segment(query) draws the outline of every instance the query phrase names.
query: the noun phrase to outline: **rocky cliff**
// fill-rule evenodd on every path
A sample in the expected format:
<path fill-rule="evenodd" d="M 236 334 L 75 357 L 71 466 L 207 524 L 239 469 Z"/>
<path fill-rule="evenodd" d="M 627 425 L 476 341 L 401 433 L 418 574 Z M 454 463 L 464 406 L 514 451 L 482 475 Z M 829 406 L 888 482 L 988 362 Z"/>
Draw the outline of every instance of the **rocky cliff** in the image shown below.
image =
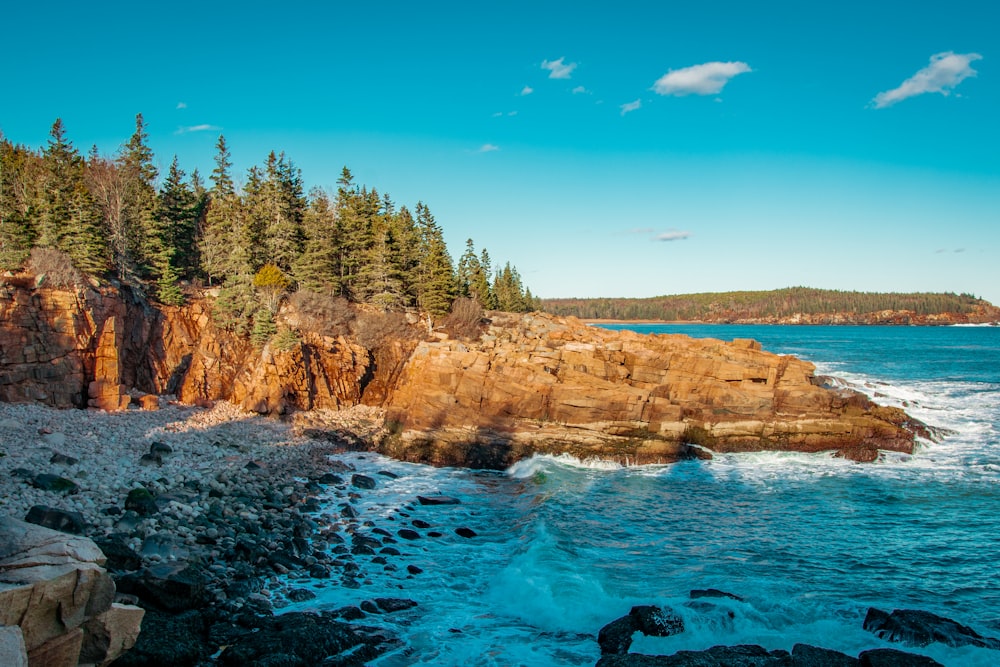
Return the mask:
<path fill-rule="evenodd" d="M 153 409 L 156 394 L 173 394 L 186 403 L 226 400 L 262 414 L 366 404 L 384 406 L 392 434 L 378 445 L 382 451 L 396 457 L 439 464 L 497 468 L 536 452 L 595 456 L 630 463 L 667 462 L 717 451 L 795 450 L 804 451 L 835 450 L 857 460 L 872 460 L 880 449 L 911 451 L 916 427 L 901 410 L 876 406 L 860 395 L 818 387 L 811 363 L 766 352 L 753 340 L 698 340 L 679 335 L 644 336 L 589 327 L 572 318 L 495 314 L 487 330 L 474 341 L 452 340 L 442 333 L 418 341 L 414 332 L 383 334 L 363 346 L 355 329 L 315 331 L 292 308 L 281 312 L 282 323 L 299 329 L 298 340 L 282 350 L 269 345 L 261 349 L 212 323 L 210 299 L 194 298 L 184 307 L 153 306 L 128 290 L 86 288 L 70 291 L 0 286 L 0 400 L 35 401 L 61 407 L 126 408 L 134 399 Z"/>
<path fill-rule="evenodd" d="M 873 460 L 879 449 L 912 452 L 915 424 L 899 409 L 876 406 L 858 393 L 822 389 L 809 362 L 764 352 L 754 340 L 693 339 L 682 335 L 640 335 L 585 326 L 580 321 L 535 314 L 528 316 L 497 315 L 487 333 L 474 343 L 443 340 L 420 343 L 409 359 L 388 403 L 387 420 L 398 434 L 385 447 L 394 456 L 440 463 L 502 467 L 532 452 L 570 453 L 581 458 L 595 457 L 642 464 L 709 455 L 705 449 L 720 452 L 775 450 L 815 451 L 834 450 L 857 460 Z"/>

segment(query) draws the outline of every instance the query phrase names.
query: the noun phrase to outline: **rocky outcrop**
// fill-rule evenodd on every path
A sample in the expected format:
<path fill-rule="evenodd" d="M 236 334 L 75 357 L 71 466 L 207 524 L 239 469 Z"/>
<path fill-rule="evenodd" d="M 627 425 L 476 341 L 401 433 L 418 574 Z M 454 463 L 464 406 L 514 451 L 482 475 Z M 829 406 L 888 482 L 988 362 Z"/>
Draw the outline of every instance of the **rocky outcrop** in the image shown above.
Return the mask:
<path fill-rule="evenodd" d="M 912 452 L 915 425 L 901 410 L 877 406 L 856 392 L 827 390 L 816 385 L 812 363 L 762 351 L 756 341 L 695 339 L 680 335 L 646 335 L 588 327 L 577 320 L 542 315 L 516 316 L 499 314 L 479 341 L 434 340 L 420 343 L 404 367 L 388 403 L 386 421 L 397 433 L 384 445 L 384 452 L 396 457 L 439 464 L 497 468 L 533 453 L 569 453 L 582 458 L 598 457 L 628 463 L 658 463 L 722 452 L 774 450 L 816 451 L 833 450 L 858 460 L 872 460 L 879 449 Z"/>
<path fill-rule="evenodd" d="M 307 332 L 299 342 L 282 351 L 269 346 L 257 350 L 244 338 L 214 325 L 209 300 L 195 296 L 185 307 L 155 306 L 130 289 L 82 287 L 75 290 L 31 289 L 0 284 L 0 400 L 11 402 L 38 402 L 57 407 L 94 407 L 112 411 L 127 408 L 133 400 L 147 409 L 156 409 L 155 394 L 172 394 L 189 404 L 228 400 L 248 410 L 270 415 L 295 409 L 334 408 L 359 404 L 365 385 L 374 378 L 370 351 L 347 339 L 343 332 Z"/>
<path fill-rule="evenodd" d="M 477 341 L 454 341 L 441 332 L 423 341 L 381 333 L 378 342 L 361 345 L 345 325 L 340 331 L 315 331 L 302 324 L 293 308 L 286 307 L 278 318 L 285 327 L 300 324 L 296 340 L 281 349 L 271 344 L 257 350 L 244 338 L 215 325 L 210 299 L 193 293 L 185 307 L 154 306 L 129 289 L 86 287 L 71 291 L 0 286 L 0 400 L 41 402 L 60 407 L 126 408 L 133 400 L 150 409 L 157 407 L 156 394 L 173 394 L 186 403 L 226 400 L 262 415 L 366 404 L 384 406 L 394 434 L 380 449 L 399 459 L 497 469 L 534 453 L 569 453 L 581 458 L 598 457 L 629 463 L 667 462 L 719 452 L 770 450 L 835 451 L 856 460 L 873 460 L 880 449 L 911 452 L 916 426 L 901 410 L 876 406 L 857 393 L 820 387 L 811 363 L 762 351 L 754 340 L 699 340 L 680 335 L 647 336 L 588 327 L 579 321 L 543 315 L 496 314 L 487 331 Z"/>
<path fill-rule="evenodd" d="M 0 630 L 0 653 L 10 652 L 16 656 L 17 633 L 24 647 L 26 664 L 50 667 L 70 667 L 80 664 L 107 665 L 135 643 L 143 613 L 140 608 L 114 603 L 115 585 L 102 566 L 105 561 L 103 554 L 91 540 L 58 532 L 12 519 L 0 517 Z M 17 659 L 2 664 L 18 664 Z"/>

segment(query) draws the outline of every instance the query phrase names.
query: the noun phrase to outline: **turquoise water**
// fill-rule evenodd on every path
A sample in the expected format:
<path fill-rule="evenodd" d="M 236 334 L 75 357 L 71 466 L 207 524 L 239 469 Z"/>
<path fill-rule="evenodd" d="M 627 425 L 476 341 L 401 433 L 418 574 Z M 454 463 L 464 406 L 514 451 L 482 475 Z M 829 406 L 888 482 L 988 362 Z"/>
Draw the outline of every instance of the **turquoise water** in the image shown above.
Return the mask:
<path fill-rule="evenodd" d="M 630 327 L 642 332 L 686 333 L 723 339 L 754 337 L 772 352 L 792 354 L 816 363 L 819 373 L 832 375 L 887 404 L 904 406 L 914 416 L 952 433 L 939 443 L 923 442 L 913 456 L 892 454 L 871 465 L 859 465 L 822 454 L 738 454 L 672 465 L 626 468 L 565 458 L 539 457 L 521 462 L 504 473 L 429 468 L 368 455 L 349 456 L 360 472 L 393 471 L 399 479 L 379 478 L 379 487 L 357 500 L 363 518 L 393 533 L 418 518 L 432 525 L 418 541 L 398 540 L 394 571 L 360 556 L 362 586 L 354 590 L 333 584 L 315 589 L 319 597 L 294 608 L 334 608 L 376 597 L 409 597 L 419 602 L 418 608 L 379 620 L 403 636 L 408 646 L 381 659 L 377 665 L 593 665 L 597 660 L 596 630 L 637 604 L 667 604 L 686 619 L 686 632 L 667 639 L 638 638 L 632 651 L 657 654 L 740 642 L 787 649 L 801 641 L 850 652 L 886 645 L 860 627 L 868 607 L 924 609 L 953 618 L 989 635 L 1000 635 L 1000 434 L 1000 327 L 921 328 L 647 325 Z M 918 650 L 949 666 L 1000 664 L 1000 652 L 932 645 Z M 744 600 L 690 601 L 688 592 L 697 588 L 716 588 L 741 596 Z M 462 505 L 422 507 L 414 502 L 416 494 L 443 493 L 461 498 Z M 452 531 L 461 525 L 475 530 L 478 537 L 464 540 Z M 404 565 L 415 564 L 424 572 L 410 577 Z M 330 497 L 331 510 L 343 500 Z"/>

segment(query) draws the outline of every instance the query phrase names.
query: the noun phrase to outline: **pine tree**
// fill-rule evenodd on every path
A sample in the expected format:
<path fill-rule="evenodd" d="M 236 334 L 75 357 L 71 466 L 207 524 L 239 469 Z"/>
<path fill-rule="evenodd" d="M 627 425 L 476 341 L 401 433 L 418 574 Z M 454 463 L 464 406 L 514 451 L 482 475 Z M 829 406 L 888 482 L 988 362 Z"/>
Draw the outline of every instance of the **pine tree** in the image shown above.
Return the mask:
<path fill-rule="evenodd" d="M 85 162 L 78 152 L 65 137 L 61 120 L 57 119 L 52 128 L 49 143 L 43 152 L 44 178 L 44 192 L 41 203 L 36 244 L 40 246 L 56 248 L 68 254 L 77 269 L 89 273 L 100 273 L 106 269 L 106 245 L 98 227 L 99 216 L 97 208 L 86 186 L 85 177 Z"/>
<path fill-rule="evenodd" d="M 160 191 L 151 232 L 155 237 L 155 242 L 149 245 L 156 251 L 150 258 L 154 276 L 157 280 L 159 299 L 165 303 L 176 305 L 183 301 L 183 296 L 177 284 L 186 261 L 185 254 L 193 244 L 196 212 L 194 195 L 184 181 L 184 173 L 179 167 L 176 155 L 169 169 L 168 175 Z"/>
<path fill-rule="evenodd" d="M 293 274 L 301 289 L 331 295 L 339 292 L 339 239 L 337 233 L 336 217 L 332 202 L 323 190 L 316 188 L 310 194 L 310 203 L 303 217 L 303 229 L 304 237 L 303 252 L 297 259 L 293 268 Z"/>
<path fill-rule="evenodd" d="M 422 202 L 418 202 L 416 209 L 416 221 L 420 236 L 417 278 L 418 305 L 432 318 L 439 317 L 447 313 L 451 304 L 455 297 L 455 281 L 454 270 L 441 230 L 430 211 Z"/>
<path fill-rule="evenodd" d="M 27 258 L 36 237 L 34 217 L 37 213 L 41 179 L 41 163 L 37 155 L 25 148 L 11 144 L 0 134 L 0 270 L 16 270 L 21 268 Z"/>
<path fill-rule="evenodd" d="M 307 204 L 302 191 L 301 173 L 282 153 L 279 158 L 272 150 L 268 157 L 256 201 L 248 208 L 261 216 L 258 225 L 263 246 L 262 260 L 276 265 L 286 272 L 290 272 L 293 265 L 303 251 L 303 235 L 302 220 Z"/>
<path fill-rule="evenodd" d="M 209 191 L 204 214 L 204 221 L 198 243 L 201 260 L 201 265 L 210 285 L 217 281 L 222 282 L 230 272 L 230 238 L 236 225 L 236 220 L 240 214 L 240 205 L 230 173 L 231 157 L 224 136 L 220 135 L 216 145 L 215 167 L 211 175 L 212 187 Z"/>
<path fill-rule="evenodd" d="M 162 255 L 155 216 L 157 201 L 156 184 L 157 170 L 153 163 L 153 153 L 147 144 L 148 136 L 142 114 L 136 114 L 136 130 L 118 154 L 117 164 L 123 178 L 124 190 L 123 206 L 124 230 L 126 241 L 126 260 L 124 264 L 127 268 L 136 270 L 140 276 L 149 276 L 152 272 L 153 258 Z"/>
<path fill-rule="evenodd" d="M 473 276 L 472 287 L 472 291 L 475 297 L 480 303 L 484 309 L 490 310 L 497 309 L 498 306 L 496 297 L 490 283 L 490 277 L 492 273 L 492 263 L 488 252 L 485 248 L 481 251 L 479 263 L 479 271 Z"/>

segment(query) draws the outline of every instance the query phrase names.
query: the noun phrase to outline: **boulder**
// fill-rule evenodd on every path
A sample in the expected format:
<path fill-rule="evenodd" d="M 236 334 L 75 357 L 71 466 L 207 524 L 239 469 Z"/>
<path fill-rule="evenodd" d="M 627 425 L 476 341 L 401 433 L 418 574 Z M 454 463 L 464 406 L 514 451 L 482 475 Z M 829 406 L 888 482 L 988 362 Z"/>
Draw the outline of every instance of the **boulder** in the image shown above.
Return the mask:
<path fill-rule="evenodd" d="M 20 627 L 16 626 L 0 626 L 0 665 L 7 667 L 28 667 L 27 655 L 22 633 Z"/>
<path fill-rule="evenodd" d="M 446 505 L 459 504 L 462 502 L 458 499 L 453 497 L 442 495 L 434 495 L 430 496 L 417 496 L 417 499 L 420 505 Z"/>
<path fill-rule="evenodd" d="M 945 667 L 938 662 L 927 656 L 900 651 L 895 649 L 884 648 L 865 651 L 859 655 L 859 667 Z"/>
<path fill-rule="evenodd" d="M 684 631 L 683 619 L 671 611 L 652 605 L 633 606 L 628 614 L 607 624 L 599 631 L 598 640 L 602 655 L 615 654 L 626 654 L 633 640 L 634 632 L 640 632 L 648 636 L 665 637 L 674 635 Z"/>
<path fill-rule="evenodd" d="M 357 488 L 370 490 L 376 488 L 376 483 L 374 479 L 365 475 L 356 473 L 351 476 L 351 485 Z"/>
<path fill-rule="evenodd" d="M 62 532 L 79 535 L 85 532 L 87 525 L 82 515 L 78 512 L 63 510 L 40 505 L 35 505 L 30 508 L 24 520 L 29 523 L 41 526 Z"/>
<path fill-rule="evenodd" d="M 791 653 L 794 667 L 859 667 L 859 659 L 840 652 L 829 649 L 817 647 L 806 644 L 795 644 Z"/>
<path fill-rule="evenodd" d="M 112 603 L 111 608 L 88 621 L 83 627 L 85 632 L 80 654 L 80 661 L 105 666 L 133 647 L 140 633 L 141 623 L 146 611 L 136 606 L 117 603 Z"/>
<path fill-rule="evenodd" d="M 93 621 L 111 610 L 115 591 L 115 583 L 103 568 L 105 557 L 95 543 L 85 537 L 70 535 L 40 526 L 0 516 L 0 626 L 18 626 L 31 665 L 74 666 L 80 661 L 81 647 L 91 640 L 89 633 Z M 117 649 L 109 645 L 108 657 L 114 659 Z"/>
<path fill-rule="evenodd" d="M 178 612 L 200 608 L 204 602 L 206 575 L 198 566 L 182 562 L 164 563 L 151 566 L 139 572 L 127 574 L 118 579 L 118 587 L 122 592 L 136 595 L 146 604 L 168 612 Z"/>
<path fill-rule="evenodd" d="M 875 608 L 870 608 L 863 623 L 863 628 L 888 641 L 919 647 L 935 642 L 942 643 L 952 647 L 971 646 L 1000 650 L 1000 640 L 982 636 L 974 630 L 953 620 L 923 610 L 895 610 L 890 614 Z"/>
<path fill-rule="evenodd" d="M 56 475 L 48 473 L 42 473 L 35 476 L 31 481 L 32 486 L 42 490 L 65 494 L 76 494 L 79 490 L 78 484 L 66 478 Z"/>
<path fill-rule="evenodd" d="M 791 655 L 786 651 L 780 650 L 770 651 L 757 645 L 740 645 L 738 646 L 717 646 L 701 651 L 680 651 L 671 655 L 653 655 L 631 654 L 604 655 L 597 663 L 597 667 L 773 667 L 794 667 Z"/>

